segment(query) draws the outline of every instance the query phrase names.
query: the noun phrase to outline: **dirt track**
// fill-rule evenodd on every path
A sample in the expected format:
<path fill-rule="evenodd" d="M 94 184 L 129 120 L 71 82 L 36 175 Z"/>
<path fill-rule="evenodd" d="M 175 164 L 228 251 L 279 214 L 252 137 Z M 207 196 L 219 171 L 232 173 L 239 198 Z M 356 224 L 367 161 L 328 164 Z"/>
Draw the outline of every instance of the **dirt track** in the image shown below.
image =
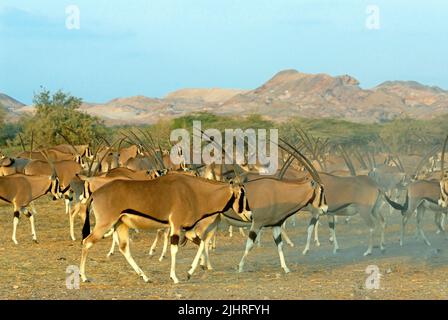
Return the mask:
<path fill-rule="evenodd" d="M 109 259 L 105 257 L 111 243 L 109 239 L 101 241 L 91 250 L 87 267 L 87 274 L 93 282 L 82 284 L 80 290 L 70 290 L 66 288 L 66 268 L 70 265 L 78 265 L 81 251 L 80 240 L 73 242 L 69 239 L 68 220 L 64 213 L 63 202 L 50 202 L 46 199 L 41 199 L 36 207 L 39 213 L 36 218 L 38 244 L 32 243 L 28 219 L 22 216 L 18 230 L 19 245 L 14 245 L 10 238 L 12 233 L 12 209 L 8 206 L 0 206 L 0 299 L 394 299 L 446 299 L 448 295 L 448 283 L 446 276 L 448 269 L 448 251 L 445 247 L 448 243 L 441 235 L 436 235 L 432 212 L 427 212 L 424 223 L 424 229 L 433 246 L 428 247 L 420 240 L 414 239 L 415 217 L 408 225 L 404 248 L 400 248 L 398 242 L 400 217 L 398 212 L 388 218 L 386 238 L 386 252 L 382 255 L 377 247 L 371 257 L 362 257 L 367 245 L 367 229 L 359 217 L 355 217 L 347 224 L 338 223 L 337 232 L 341 251 L 336 255 L 332 255 L 332 247 L 328 241 L 328 230 L 325 217 L 320 230 L 321 248 L 311 247 L 311 251 L 306 257 L 301 254 L 305 241 L 305 231 L 309 217 L 308 213 L 301 213 L 296 227 L 288 226 L 288 233 L 295 244 L 295 248 L 285 247 L 286 260 L 292 272 L 286 276 L 281 269 L 277 253 L 270 231 L 264 232 L 261 248 L 255 247 L 247 259 L 246 272 L 240 274 L 236 272 L 236 266 L 243 252 L 245 240 L 236 231 L 231 239 L 222 232 L 219 233 L 217 250 L 210 255 L 215 271 L 197 270 L 190 281 L 186 282 L 186 273 L 197 249 L 191 243 L 179 250 L 177 270 L 181 283 L 175 286 L 169 278 L 169 257 L 162 262 L 148 256 L 149 247 L 154 236 L 154 232 L 141 232 L 132 236 L 131 250 L 136 261 L 154 282 L 146 284 L 135 274 L 119 252 Z M 379 290 L 366 290 L 365 283 L 367 276 L 365 270 L 368 265 L 377 265 L 382 275 Z M 77 220 L 77 235 L 80 234 L 80 222 Z"/>

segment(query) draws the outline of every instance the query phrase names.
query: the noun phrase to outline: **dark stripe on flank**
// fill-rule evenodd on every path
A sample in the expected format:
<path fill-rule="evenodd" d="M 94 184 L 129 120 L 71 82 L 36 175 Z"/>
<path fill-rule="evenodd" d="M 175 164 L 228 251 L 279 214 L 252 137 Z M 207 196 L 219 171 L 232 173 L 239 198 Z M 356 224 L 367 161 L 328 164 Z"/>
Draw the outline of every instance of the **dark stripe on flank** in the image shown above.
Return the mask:
<path fill-rule="evenodd" d="M 436 201 L 430 198 L 424 197 L 423 200 L 425 200 L 433 204 L 437 204 L 438 206 L 438 201 Z"/>
<path fill-rule="evenodd" d="M 7 199 L 0 196 L 0 199 L 8 203 L 11 203 L 11 201 L 7 200 Z"/>
<path fill-rule="evenodd" d="M 163 224 L 169 224 L 169 221 L 161 220 L 150 216 L 141 212 L 131 209 L 126 209 L 121 212 L 121 214 L 130 214 L 138 216 L 152 220 Z"/>

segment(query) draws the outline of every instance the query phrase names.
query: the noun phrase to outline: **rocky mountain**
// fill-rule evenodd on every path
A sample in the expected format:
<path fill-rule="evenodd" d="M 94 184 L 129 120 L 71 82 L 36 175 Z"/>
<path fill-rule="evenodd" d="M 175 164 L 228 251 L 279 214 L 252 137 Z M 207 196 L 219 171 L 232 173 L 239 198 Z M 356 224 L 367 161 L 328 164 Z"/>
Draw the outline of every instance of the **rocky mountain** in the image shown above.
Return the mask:
<path fill-rule="evenodd" d="M 194 112 L 203 111 L 224 115 L 238 115 L 242 116 L 257 113 L 275 121 L 282 122 L 294 116 L 321 118 L 337 118 L 357 122 L 379 122 L 407 116 L 412 118 L 429 119 L 448 112 L 448 92 L 438 87 L 426 86 L 414 81 L 388 81 L 370 89 L 361 88 L 358 80 L 348 75 L 332 76 L 325 74 L 307 74 L 292 70 L 283 70 L 256 89 L 247 91 L 232 89 L 182 89 L 169 94 L 163 98 L 150 98 L 142 96 L 115 99 L 105 103 L 84 103 L 82 109 L 88 113 L 102 118 L 109 124 L 132 124 L 154 123 L 162 119 L 170 119 Z M 11 108 L 20 112 L 26 111 L 30 112 L 33 108 Z"/>
<path fill-rule="evenodd" d="M 24 104 L 5 94 L 0 93 L 0 106 L 5 108 L 7 113 L 7 120 L 10 121 L 14 121 L 19 118 L 20 114 L 20 109 L 25 106 Z"/>

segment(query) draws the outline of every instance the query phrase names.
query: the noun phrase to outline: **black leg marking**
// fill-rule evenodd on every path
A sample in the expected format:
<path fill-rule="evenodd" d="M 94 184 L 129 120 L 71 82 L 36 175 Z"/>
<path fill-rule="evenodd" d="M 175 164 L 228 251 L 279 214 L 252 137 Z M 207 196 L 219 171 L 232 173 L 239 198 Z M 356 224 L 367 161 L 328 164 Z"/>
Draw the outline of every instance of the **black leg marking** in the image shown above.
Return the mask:
<path fill-rule="evenodd" d="M 16 218 L 20 218 L 20 212 L 19 211 L 15 211 L 14 213 L 14 217 Z"/>
<path fill-rule="evenodd" d="M 275 237 L 274 240 L 277 246 L 279 246 L 282 241 L 282 237 L 280 233 L 279 235 L 276 239 Z"/>
<path fill-rule="evenodd" d="M 310 221 L 309 225 L 315 225 L 317 223 L 318 219 L 316 217 L 312 217 L 311 221 Z"/>
<path fill-rule="evenodd" d="M 252 231 L 250 231 L 249 233 L 249 237 L 254 243 L 255 241 L 256 240 L 257 236 L 256 232 Z"/>
<path fill-rule="evenodd" d="M 175 235 L 171 236 L 170 243 L 171 241 L 171 245 L 178 245 L 179 243 L 179 235 Z"/>
<path fill-rule="evenodd" d="M 329 222 L 329 228 L 334 229 L 335 227 L 335 223 L 333 222 Z"/>
<path fill-rule="evenodd" d="M 200 245 L 201 241 L 201 240 L 197 235 L 192 241 L 194 244 L 199 245 Z"/>

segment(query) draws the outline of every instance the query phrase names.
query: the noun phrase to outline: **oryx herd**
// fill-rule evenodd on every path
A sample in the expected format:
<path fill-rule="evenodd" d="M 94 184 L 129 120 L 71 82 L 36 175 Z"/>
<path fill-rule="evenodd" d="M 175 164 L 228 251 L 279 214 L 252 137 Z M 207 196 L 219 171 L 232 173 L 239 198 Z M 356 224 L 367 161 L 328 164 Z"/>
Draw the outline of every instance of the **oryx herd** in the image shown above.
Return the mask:
<path fill-rule="evenodd" d="M 98 143 L 94 146 L 65 144 L 22 152 L 14 156 L 0 153 L 0 199 L 13 206 L 13 222 L 12 241 L 18 245 L 16 234 L 20 216 L 24 215 L 29 218 L 33 241 L 38 242 L 34 220 L 36 213 L 34 201 L 49 193 L 55 200 L 64 199 L 71 232 L 66 234 L 76 241 L 75 218 L 79 216 L 82 222 L 82 246 L 80 266 L 80 277 L 87 282 L 86 267 L 89 249 L 102 238 L 110 238 L 112 243 L 108 256 L 112 255 L 116 245 L 133 269 L 146 282 L 150 280 L 131 255 L 129 229 L 141 230 L 156 229 L 158 234 L 150 247 L 150 255 L 154 254 L 157 241 L 162 237 L 164 244 L 160 261 L 164 257 L 169 245 L 171 257 L 170 277 L 175 283 L 179 282 L 176 272 L 176 255 L 180 247 L 190 242 L 199 247 L 187 275 L 192 276 L 198 265 L 211 270 L 210 248 L 215 248 L 218 225 L 225 224 L 233 227 L 249 229 L 243 255 L 238 266 L 239 273 L 243 271 L 246 259 L 251 249 L 261 237 L 262 230 L 270 227 L 277 248 L 281 267 L 286 273 L 290 272 L 283 253 L 283 240 L 292 245 L 287 233 L 286 220 L 293 222 L 298 211 L 310 213 L 305 247 L 302 254 L 308 253 L 314 236 L 315 245 L 319 246 L 318 227 L 320 218 L 327 216 L 333 253 L 337 253 L 339 246 L 336 234 L 336 224 L 344 220 L 348 224 L 351 216 L 359 214 L 367 226 L 368 246 L 364 255 L 373 254 L 375 227 L 380 229 L 379 249 L 385 250 L 385 229 L 388 216 L 398 210 L 402 216 L 400 246 L 404 243 L 405 226 L 411 216 L 417 215 L 417 234 L 430 246 L 421 224 L 424 213 L 428 210 L 434 212 L 438 233 L 445 235 L 444 223 L 448 202 L 448 174 L 444 174 L 444 158 L 448 136 L 443 146 L 438 145 L 423 154 L 398 155 L 385 146 L 379 151 L 368 151 L 331 145 L 329 141 L 315 139 L 302 130 L 297 130 L 299 143 L 293 143 L 280 139 L 279 169 L 276 174 L 268 176 L 258 174 L 262 164 L 173 164 L 170 153 L 154 143 L 145 142 L 135 134 L 125 135 L 114 143 Z"/>

